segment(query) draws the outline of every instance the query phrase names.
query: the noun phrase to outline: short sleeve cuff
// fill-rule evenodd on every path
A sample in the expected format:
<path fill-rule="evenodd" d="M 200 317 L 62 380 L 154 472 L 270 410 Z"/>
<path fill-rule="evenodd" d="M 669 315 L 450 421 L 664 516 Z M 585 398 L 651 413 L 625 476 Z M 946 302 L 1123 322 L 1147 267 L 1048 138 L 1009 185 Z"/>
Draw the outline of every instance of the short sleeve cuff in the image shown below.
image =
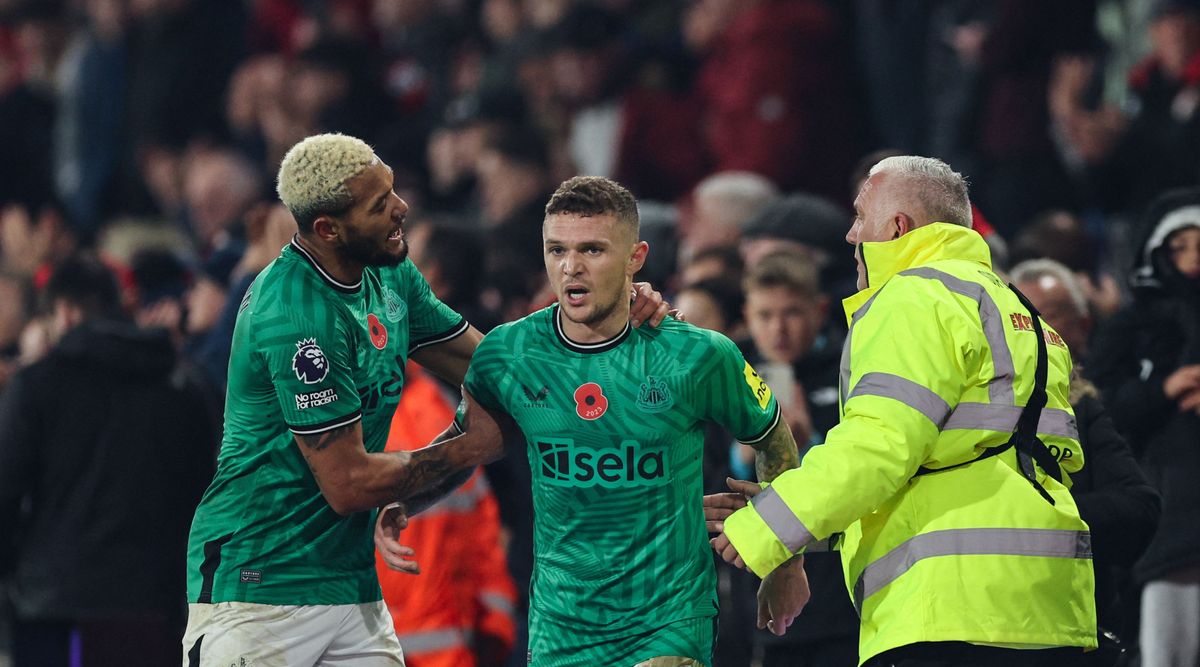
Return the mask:
<path fill-rule="evenodd" d="M 738 442 L 747 445 L 753 445 L 759 443 L 767 437 L 780 421 L 781 417 L 781 410 L 776 402 L 774 408 L 773 415 L 765 427 L 755 434 L 748 437 L 737 437 Z"/>
<path fill-rule="evenodd" d="M 352 413 L 338 418 L 312 425 L 297 425 L 289 424 L 289 430 L 296 435 L 314 435 L 352 424 L 361 419 L 361 412 L 357 410 Z"/>
<path fill-rule="evenodd" d="M 415 340 L 410 343 L 408 352 L 410 354 L 422 348 L 447 342 L 460 336 L 466 332 L 470 326 L 466 319 L 460 316 L 459 320 L 455 325 L 440 333 Z"/>

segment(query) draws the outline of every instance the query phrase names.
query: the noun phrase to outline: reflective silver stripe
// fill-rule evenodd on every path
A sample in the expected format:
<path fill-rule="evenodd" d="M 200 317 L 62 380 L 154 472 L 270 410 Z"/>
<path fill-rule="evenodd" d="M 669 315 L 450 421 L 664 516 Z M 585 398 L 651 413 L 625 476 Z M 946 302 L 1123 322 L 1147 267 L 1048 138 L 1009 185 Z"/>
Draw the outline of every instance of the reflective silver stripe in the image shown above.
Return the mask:
<path fill-rule="evenodd" d="M 850 394 L 849 399 L 866 395 L 879 396 L 894 399 L 915 409 L 924 415 L 940 430 L 950 411 L 948 403 L 931 390 L 911 380 L 890 373 L 872 372 L 862 376 Z"/>
<path fill-rule="evenodd" d="M 473 634 L 470 630 L 451 628 L 452 629 L 435 630 L 398 634 L 397 636 L 405 653 L 425 653 L 443 650 L 468 645 Z"/>
<path fill-rule="evenodd" d="M 855 605 L 861 614 L 863 601 L 901 576 L 921 560 L 940 556 L 993 555 L 1088 559 L 1092 557 L 1090 533 L 1086 531 L 1008 528 L 969 528 L 937 531 L 918 535 L 904 542 L 867 566 L 858 579 L 854 592 Z"/>
<path fill-rule="evenodd" d="M 480 596 L 480 600 L 485 607 L 491 610 L 500 612 L 509 616 L 512 616 L 514 609 L 513 603 L 501 594 L 484 592 Z"/>
<path fill-rule="evenodd" d="M 795 553 L 813 540 L 813 536 L 777 493 L 774 488 L 768 486 L 751 501 L 758 514 L 790 553 Z"/>
<path fill-rule="evenodd" d="M 849 383 L 851 370 L 850 361 L 851 350 L 850 343 L 854 326 L 867 312 L 882 289 L 877 291 L 857 310 L 852 314 L 849 330 L 844 343 L 840 362 L 839 395 L 842 405 L 847 399 L 847 393 L 849 389 Z"/>
<path fill-rule="evenodd" d="M 853 330 L 853 325 L 843 343 L 843 349 L 841 355 L 839 371 L 839 402 L 843 406 L 847 398 L 849 379 L 850 381 L 850 366 L 851 342 Z"/>
<path fill-rule="evenodd" d="M 830 547 L 830 538 L 825 539 L 812 542 L 807 545 L 805 549 L 805 554 L 820 553 L 826 553 L 834 551 Z"/>
<path fill-rule="evenodd" d="M 942 430 L 954 430 L 975 429 L 1010 433 L 1014 431 L 1023 408 L 1020 406 L 977 403 L 961 403 L 952 411 Z M 1042 408 L 1037 430 L 1039 434 L 1060 436 L 1076 440 L 1080 439 L 1075 417 L 1067 411 L 1053 408 Z"/>
<path fill-rule="evenodd" d="M 991 350 L 993 365 L 995 374 L 989 385 L 989 397 L 991 402 L 1010 405 L 1015 402 L 1013 386 L 1014 374 L 1014 365 L 1004 332 L 1004 320 L 995 302 L 982 285 L 962 279 L 939 270 L 927 267 L 920 267 L 900 272 L 901 276 L 915 276 L 939 281 L 949 290 L 972 299 L 978 303 L 979 315 L 986 339 Z"/>

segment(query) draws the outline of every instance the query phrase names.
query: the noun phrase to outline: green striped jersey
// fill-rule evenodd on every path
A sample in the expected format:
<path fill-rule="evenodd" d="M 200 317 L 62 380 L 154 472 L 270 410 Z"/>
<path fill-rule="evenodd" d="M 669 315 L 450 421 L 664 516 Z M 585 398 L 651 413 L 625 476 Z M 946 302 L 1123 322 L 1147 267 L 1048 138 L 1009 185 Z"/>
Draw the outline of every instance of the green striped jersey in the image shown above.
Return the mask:
<path fill-rule="evenodd" d="M 532 473 L 535 514 L 535 567 L 531 589 L 531 616 L 543 615 L 580 630 L 581 637 L 531 637 L 530 649 L 536 654 L 543 642 L 581 645 L 716 613 L 715 575 L 702 512 L 703 423 L 716 421 L 746 443 L 764 438 L 780 417 L 773 395 L 730 340 L 719 334 L 668 318 L 658 327 L 627 328 L 611 341 L 582 345 L 569 340 L 560 327 L 557 305 L 491 331 L 476 351 L 465 384 L 482 405 L 511 414 L 525 435 Z"/>
<path fill-rule="evenodd" d="M 196 510 L 188 547 L 188 599 L 193 602 L 237 601 L 285 605 L 364 603 L 381 599 L 374 567 L 372 536 L 374 512 L 341 517 L 326 503 L 293 434 L 315 434 L 361 420 L 364 444 L 371 453 L 384 450 L 390 422 L 404 384 L 404 365 L 409 355 L 421 346 L 450 340 L 468 329 L 465 320 L 436 299 L 410 260 L 395 267 L 365 269 L 358 284 L 337 282 L 294 240 L 251 284 L 242 302 L 233 335 L 222 443 L 215 477 Z"/>

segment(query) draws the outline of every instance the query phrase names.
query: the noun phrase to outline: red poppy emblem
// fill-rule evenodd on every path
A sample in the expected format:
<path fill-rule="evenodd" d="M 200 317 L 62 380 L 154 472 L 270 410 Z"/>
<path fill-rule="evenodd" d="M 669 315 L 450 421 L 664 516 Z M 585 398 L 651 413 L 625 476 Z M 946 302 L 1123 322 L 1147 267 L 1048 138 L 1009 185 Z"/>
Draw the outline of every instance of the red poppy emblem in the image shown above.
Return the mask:
<path fill-rule="evenodd" d="M 588 382 L 575 389 L 574 396 L 578 416 L 586 420 L 596 420 L 606 412 L 608 405 L 608 399 L 603 395 L 601 387 L 596 383 Z"/>
<path fill-rule="evenodd" d="M 382 324 L 376 315 L 372 313 L 367 315 L 367 321 L 371 342 L 377 349 L 382 350 L 387 345 L 388 337 L 387 329 Z"/>

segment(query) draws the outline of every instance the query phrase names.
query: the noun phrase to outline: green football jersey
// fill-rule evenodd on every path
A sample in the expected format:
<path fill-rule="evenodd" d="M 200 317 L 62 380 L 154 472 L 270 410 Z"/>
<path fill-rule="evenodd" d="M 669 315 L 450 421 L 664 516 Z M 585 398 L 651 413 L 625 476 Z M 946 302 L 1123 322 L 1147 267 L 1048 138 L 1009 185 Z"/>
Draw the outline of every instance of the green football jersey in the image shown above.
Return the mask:
<path fill-rule="evenodd" d="M 465 320 L 435 298 L 411 260 L 394 267 L 365 269 L 359 284 L 338 283 L 294 240 L 253 282 L 243 299 L 233 334 L 223 435 L 216 475 L 196 510 L 188 547 L 188 599 L 193 602 L 237 601 L 285 605 L 350 604 L 381 600 L 373 557 L 373 511 L 341 518 L 325 501 L 293 434 L 315 434 L 361 420 L 364 444 L 371 453 L 384 450 L 391 419 L 404 384 L 404 366 L 409 355 L 421 346 L 447 341 L 468 330 Z"/>
<path fill-rule="evenodd" d="M 745 443 L 764 438 L 780 417 L 772 392 L 725 336 L 668 318 L 658 327 L 627 328 L 611 341 L 584 345 L 569 340 L 561 329 L 557 305 L 491 331 L 476 350 L 465 384 L 482 405 L 511 414 L 525 436 L 532 473 L 535 516 L 535 566 L 531 590 L 531 656 L 537 665 L 539 652 L 558 653 L 561 646 L 592 646 L 674 622 L 716 615 L 715 573 L 703 517 L 702 492 L 703 424 L 710 421 L 722 425 Z M 539 614 L 580 631 L 578 636 L 537 636 Z"/>

